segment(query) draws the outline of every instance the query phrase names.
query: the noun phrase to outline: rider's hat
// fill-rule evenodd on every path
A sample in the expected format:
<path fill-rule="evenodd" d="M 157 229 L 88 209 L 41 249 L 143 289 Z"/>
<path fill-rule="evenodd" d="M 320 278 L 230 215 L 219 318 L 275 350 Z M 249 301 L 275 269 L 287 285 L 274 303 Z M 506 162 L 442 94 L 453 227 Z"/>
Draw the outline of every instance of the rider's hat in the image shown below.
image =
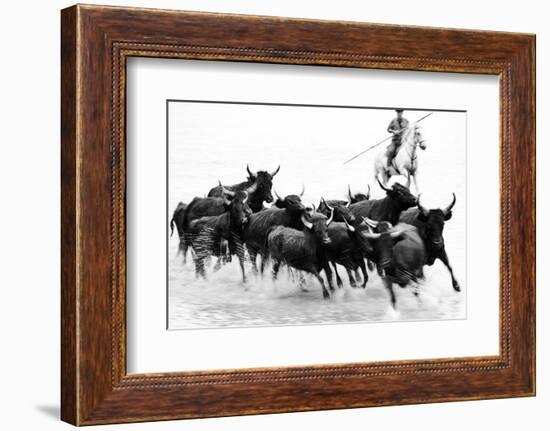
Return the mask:
<path fill-rule="evenodd" d="M 401 113 L 405 110 L 402 108 L 397 108 L 394 110 L 398 113 L 401 112 Z"/>

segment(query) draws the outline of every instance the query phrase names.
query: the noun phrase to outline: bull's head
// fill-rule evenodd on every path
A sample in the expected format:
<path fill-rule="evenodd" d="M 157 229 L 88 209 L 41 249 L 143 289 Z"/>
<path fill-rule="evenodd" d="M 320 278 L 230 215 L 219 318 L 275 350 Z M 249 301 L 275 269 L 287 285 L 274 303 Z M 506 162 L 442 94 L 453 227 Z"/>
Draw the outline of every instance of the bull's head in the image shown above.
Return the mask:
<path fill-rule="evenodd" d="M 301 199 L 305 192 L 305 188 L 302 184 L 302 190 L 299 195 L 290 194 L 283 198 L 280 197 L 275 190 L 273 191 L 275 195 L 276 199 L 274 204 L 277 208 L 286 209 L 291 212 L 300 212 L 306 209 L 303 204 Z"/>
<path fill-rule="evenodd" d="M 280 165 L 274 172 L 260 171 L 253 173 L 250 169 L 247 163 L 248 180 L 253 183 L 257 184 L 257 189 L 255 195 L 257 201 L 261 200 L 269 203 L 273 202 L 272 188 L 272 184 L 274 176 L 280 171 Z"/>
<path fill-rule="evenodd" d="M 242 225 L 247 223 L 252 212 L 247 202 L 249 197 L 249 194 L 254 192 L 256 185 L 252 185 L 252 186 L 243 191 L 233 191 L 226 189 L 219 181 L 220 188 L 221 186 L 225 209 L 229 211 L 232 222 L 237 225 Z"/>
<path fill-rule="evenodd" d="M 452 217 L 452 209 L 456 202 L 456 196 L 453 192 L 453 198 L 451 203 L 446 208 L 440 209 L 428 209 L 423 206 L 420 201 L 420 195 L 418 201 L 418 207 L 419 211 L 418 219 L 425 223 L 425 235 L 430 247 L 434 249 L 439 250 L 444 247 L 443 233 L 444 223 Z"/>
<path fill-rule="evenodd" d="M 344 219 L 344 222 L 349 232 L 356 241 L 361 252 L 366 256 L 372 255 L 374 253 L 374 249 L 372 245 L 371 241 L 359 227 L 355 227 L 350 224 Z"/>
<path fill-rule="evenodd" d="M 414 196 L 407 187 L 402 185 L 398 183 L 394 183 L 391 188 L 387 187 L 377 178 L 377 180 L 381 188 L 386 192 L 387 196 L 396 202 L 401 210 L 402 211 L 412 207 L 417 204 L 417 197 Z"/>
<path fill-rule="evenodd" d="M 317 211 L 328 217 L 333 212 L 333 218 L 335 222 L 342 222 L 346 221 L 350 224 L 355 224 L 356 218 L 351 212 L 348 205 L 340 205 L 336 204 L 331 206 L 322 198 L 319 205 Z"/>
<path fill-rule="evenodd" d="M 378 222 L 365 217 L 363 219 L 368 231 L 364 233 L 365 237 L 370 240 L 374 251 L 373 256 L 379 268 L 384 272 L 390 267 L 393 259 L 393 246 L 399 241 L 405 238 L 405 234 L 408 228 L 402 227 L 393 227 L 390 222 L 382 221 Z"/>
<path fill-rule="evenodd" d="M 369 200 L 370 198 L 370 185 L 368 185 L 368 192 L 365 194 L 359 192 L 359 193 L 352 194 L 351 188 L 349 184 L 348 185 L 348 193 L 347 191 L 348 202 L 347 206 L 349 207 L 349 205 L 362 201 Z"/>
<path fill-rule="evenodd" d="M 333 220 L 333 216 L 332 212 L 328 218 L 324 215 L 320 213 L 314 212 L 308 217 L 305 216 L 307 215 L 302 213 L 301 220 L 306 229 L 312 232 L 321 243 L 326 245 L 332 243 L 328 235 L 328 227 Z"/>

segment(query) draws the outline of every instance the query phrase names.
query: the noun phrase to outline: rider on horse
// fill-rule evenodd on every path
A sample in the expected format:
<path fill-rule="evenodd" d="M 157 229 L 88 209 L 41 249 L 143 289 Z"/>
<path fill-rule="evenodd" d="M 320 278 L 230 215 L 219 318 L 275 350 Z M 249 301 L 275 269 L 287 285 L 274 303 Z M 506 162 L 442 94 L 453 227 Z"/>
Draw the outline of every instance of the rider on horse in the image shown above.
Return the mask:
<path fill-rule="evenodd" d="M 387 158 L 387 168 L 391 167 L 391 165 L 398 151 L 401 144 L 402 136 L 403 131 L 409 127 L 409 121 L 403 117 L 403 109 L 399 108 L 396 109 L 397 117 L 392 120 L 389 125 L 387 129 L 388 132 L 393 134 L 391 144 L 387 148 L 386 154 Z"/>

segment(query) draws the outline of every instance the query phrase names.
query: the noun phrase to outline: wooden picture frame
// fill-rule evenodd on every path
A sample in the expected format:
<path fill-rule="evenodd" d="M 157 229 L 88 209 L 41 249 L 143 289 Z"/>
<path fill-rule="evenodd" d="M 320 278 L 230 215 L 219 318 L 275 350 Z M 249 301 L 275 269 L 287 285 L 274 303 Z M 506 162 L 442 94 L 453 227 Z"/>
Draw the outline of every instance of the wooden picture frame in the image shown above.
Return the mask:
<path fill-rule="evenodd" d="M 61 101 L 62 237 L 61 416 L 64 421 L 79 425 L 331 409 L 524 396 L 535 395 L 535 35 L 523 34 L 217 14 L 78 5 L 61 11 L 62 86 Z M 126 371 L 125 190 L 125 64 L 130 56 L 312 65 L 401 70 L 454 72 L 499 75 L 500 89 L 501 210 L 500 229 L 500 355 L 492 357 L 472 357 L 313 366 L 128 375 Z"/>

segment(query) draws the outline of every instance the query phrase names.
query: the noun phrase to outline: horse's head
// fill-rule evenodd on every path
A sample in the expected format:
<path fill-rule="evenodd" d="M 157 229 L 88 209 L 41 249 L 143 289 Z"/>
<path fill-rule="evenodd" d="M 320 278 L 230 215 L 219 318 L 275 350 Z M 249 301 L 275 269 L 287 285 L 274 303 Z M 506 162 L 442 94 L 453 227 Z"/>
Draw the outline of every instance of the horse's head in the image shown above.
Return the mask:
<path fill-rule="evenodd" d="M 419 124 L 415 123 L 413 127 L 414 131 L 414 140 L 415 144 L 419 146 L 422 150 L 425 150 L 427 146 L 426 147 L 426 142 L 424 138 L 423 137 L 421 130 L 421 126 Z"/>

